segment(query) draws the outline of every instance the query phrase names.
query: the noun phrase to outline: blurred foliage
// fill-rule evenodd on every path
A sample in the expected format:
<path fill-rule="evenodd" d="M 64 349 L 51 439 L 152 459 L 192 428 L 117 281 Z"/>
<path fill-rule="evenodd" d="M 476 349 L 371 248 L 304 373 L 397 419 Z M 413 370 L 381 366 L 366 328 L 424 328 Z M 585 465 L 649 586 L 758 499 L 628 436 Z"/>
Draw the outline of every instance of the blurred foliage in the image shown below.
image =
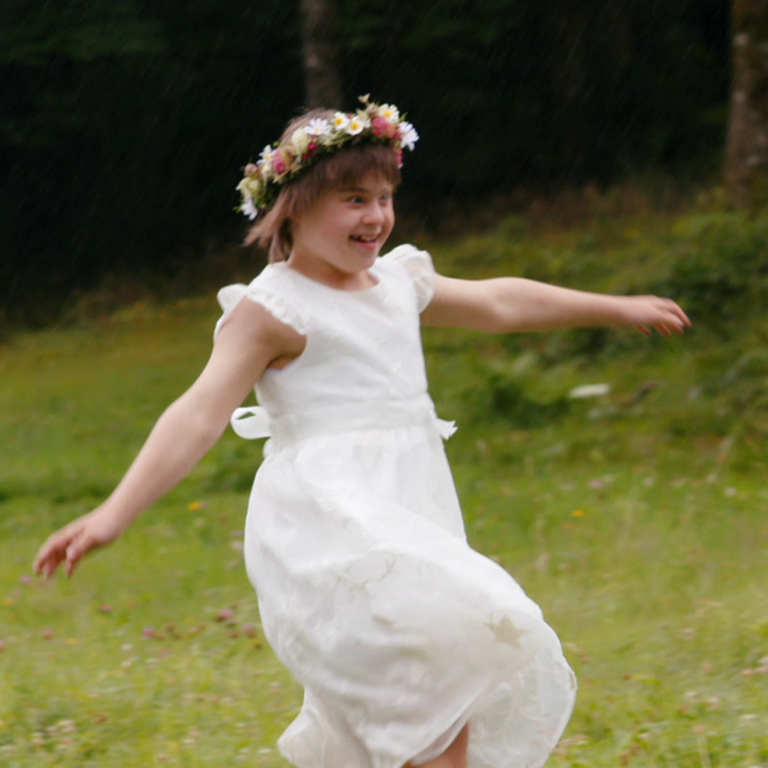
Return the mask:
<path fill-rule="evenodd" d="M 429 177 L 430 187 L 443 193 L 530 184 L 572 183 L 592 179 L 605 180 L 653 165 L 691 163 L 722 144 L 728 80 L 727 2 L 686 0 L 662 5 L 636 0 L 537 3 L 530 0 L 443 0 L 430 6 L 386 0 L 339 0 L 342 33 L 350 60 L 350 94 L 371 91 L 408 108 L 424 139 L 415 173 Z"/>
<path fill-rule="evenodd" d="M 745 318 L 746 313 L 763 312 L 768 298 L 768 216 L 751 216 L 743 212 L 725 211 L 690 216 L 678 221 L 675 231 L 675 258 L 670 262 L 668 275 L 659 283 L 659 292 L 670 293 L 696 307 L 696 314 L 709 320 L 717 319 Z"/>
<path fill-rule="evenodd" d="M 298 5 L 275 0 L 215 2 L 210 0 L 151 2 L 145 0 L 5 0 L 0 11 L 0 254 L 0 322 L 46 323 L 73 292 L 99 285 L 107 274 L 175 280 L 218 239 L 239 240 L 244 222 L 233 214 L 240 168 L 277 134 L 304 100 Z M 660 165 L 687 174 L 717 165 L 725 131 L 728 83 L 728 0 L 688 0 L 650 4 L 637 0 L 538 3 L 532 0 L 443 0 L 427 5 L 399 0 L 336 0 L 346 108 L 353 108 L 358 94 L 370 92 L 377 100 L 394 102 L 407 111 L 423 138 L 408 165 L 404 192 L 426 216 L 436 200 L 526 190 L 549 190 L 592 181 L 607 183 Z"/>
<path fill-rule="evenodd" d="M 73 0 L 65 4 L 54 4 L 44 0 L 7 0 L 3 7 L 4 23 L 0 30 L 0 61 L 3 65 L 14 64 L 33 68 L 44 68 L 55 56 L 81 62 L 93 61 L 101 57 L 159 53 L 161 49 L 161 29 L 156 22 L 141 17 L 133 0 Z"/>
<path fill-rule="evenodd" d="M 477 417 L 508 423 L 520 429 L 533 429 L 561 421 L 569 412 L 570 403 L 563 392 L 553 394 L 540 386 L 544 369 L 542 356 L 528 349 L 510 358 L 493 356 L 473 362 L 473 386 L 467 389 L 462 398 L 470 412 Z M 481 381 L 483 386 L 477 387 L 477 381 Z"/>
<path fill-rule="evenodd" d="M 234 222 L 235 189 L 242 165 L 276 132 L 301 98 L 301 70 L 293 10 L 277 0 L 261 0 L 257 9 L 246 1 L 222 4 L 201 0 L 192 3 L 91 0 L 64 3 L 54 11 L 52 3 L 9 0 L 3 6 L 3 41 L 16 40 L 0 57 L 0 75 L 5 97 L 0 108 L 0 250 L 0 321 L 20 315 L 26 323 L 45 323 L 74 289 L 91 287 L 109 273 L 120 275 L 159 272 L 167 277 L 185 271 L 185 263 L 207 238 Z"/>

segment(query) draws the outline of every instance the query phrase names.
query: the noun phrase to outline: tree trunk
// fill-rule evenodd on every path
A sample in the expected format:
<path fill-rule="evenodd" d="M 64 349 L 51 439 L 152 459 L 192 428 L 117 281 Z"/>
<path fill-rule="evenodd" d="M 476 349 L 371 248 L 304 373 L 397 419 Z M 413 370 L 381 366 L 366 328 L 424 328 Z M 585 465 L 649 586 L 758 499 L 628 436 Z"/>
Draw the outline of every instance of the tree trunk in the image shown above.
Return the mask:
<path fill-rule="evenodd" d="M 335 34 L 333 0 L 300 0 L 300 9 L 302 25 L 306 101 L 309 108 L 323 107 L 341 109 L 342 103 L 341 79 L 338 64 L 338 51 Z"/>
<path fill-rule="evenodd" d="M 733 70 L 730 121 L 727 152 L 726 183 L 734 204 L 740 207 L 750 207 L 768 203 L 768 0 L 732 0 L 732 66 Z"/>

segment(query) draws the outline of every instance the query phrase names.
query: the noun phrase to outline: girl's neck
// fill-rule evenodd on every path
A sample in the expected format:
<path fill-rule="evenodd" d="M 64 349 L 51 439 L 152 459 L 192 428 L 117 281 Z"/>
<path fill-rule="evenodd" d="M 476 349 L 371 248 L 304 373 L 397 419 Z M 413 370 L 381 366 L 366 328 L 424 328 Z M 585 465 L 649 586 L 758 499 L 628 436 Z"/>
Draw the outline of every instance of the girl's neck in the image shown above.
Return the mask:
<path fill-rule="evenodd" d="M 378 280 L 368 269 L 352 272 L 346 272 L 335 268 L 328 264 L 311 259 L 304 259 L 292 252 L 285 263 L 287 267 L 313 281 L 337 290 L 351 292 L 360 292 L 372 288 L 378 284 Z"/>

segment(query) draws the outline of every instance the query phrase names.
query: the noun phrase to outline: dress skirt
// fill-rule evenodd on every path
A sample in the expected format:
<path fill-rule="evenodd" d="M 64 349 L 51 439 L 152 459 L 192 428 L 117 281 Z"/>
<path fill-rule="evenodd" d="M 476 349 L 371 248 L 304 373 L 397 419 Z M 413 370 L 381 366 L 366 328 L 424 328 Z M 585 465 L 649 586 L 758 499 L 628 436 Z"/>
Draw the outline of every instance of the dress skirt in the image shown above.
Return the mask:
<path fill-rule="evenodd" d="M 576 683 L 554 631 L 544 622 L 539 608 L 503 568 L 469 547 L 438 423 L 429 405 L 417 404 L 409 414 L 388 414 L 389 428 L 368 428 L 326 417 L 300 424 L 273 424 L 273 435 L 255 480 L 246 525 L 245 552 L 248 574 L 257 591 L 264 633 L 275 652 L 305 689 L 303 709 L 278 742 L 282 754 L 298 768 L 393 768 L 430 761 L 446 750 L 466 723 L 470 723 L 470 768 L 535 768 L 543 764 L 563 732 L 574 703 Z"/>

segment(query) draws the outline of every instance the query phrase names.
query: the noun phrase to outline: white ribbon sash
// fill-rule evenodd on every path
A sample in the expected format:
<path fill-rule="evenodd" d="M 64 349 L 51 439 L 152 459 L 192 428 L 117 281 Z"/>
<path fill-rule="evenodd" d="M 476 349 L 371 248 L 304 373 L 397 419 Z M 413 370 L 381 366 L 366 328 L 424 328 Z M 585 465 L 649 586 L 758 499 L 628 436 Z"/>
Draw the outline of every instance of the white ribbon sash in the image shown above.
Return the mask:
<path fill-rule="evenodd" d="M 296 415 L 291 415 L 270 419 L 265 409 L 261 406 L 236 408 L 230 420 L 233 429 L 238 436 L 245 439 L 273 438 L 280 444 L 317 436 L 358 429 L 392 428 L 422 426 L 430 423 L 434 425 L 442 439 L 447 440 L 454 434 L 457 428 L 455 422 L 437 418 L 431 400 L 426 396 L 407 401 L 394 401 L 372 408 L 366 404 L 312 410 Z"/>

